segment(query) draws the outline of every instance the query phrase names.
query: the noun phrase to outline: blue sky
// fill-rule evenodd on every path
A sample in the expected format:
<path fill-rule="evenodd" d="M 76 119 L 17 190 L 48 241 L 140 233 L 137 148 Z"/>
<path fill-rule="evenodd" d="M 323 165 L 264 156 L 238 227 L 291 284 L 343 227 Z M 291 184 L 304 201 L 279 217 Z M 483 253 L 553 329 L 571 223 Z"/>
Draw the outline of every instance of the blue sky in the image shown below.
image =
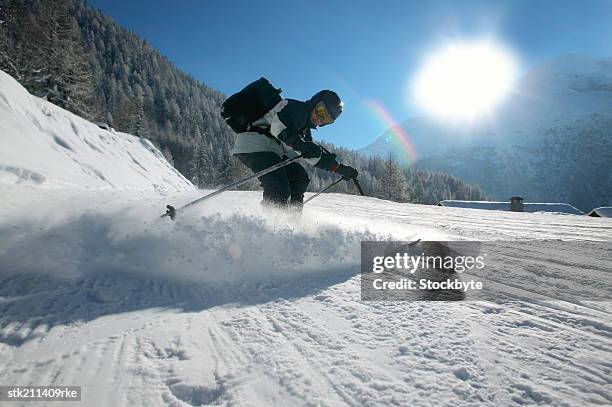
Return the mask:
<path fill-rule="evenodd" d="M 182 69 L 211 87 L 230 95 L 254 79 L 265 76 L 276 86 L 283 88 L 285 97 L 305 100 L 320 89 L 332 89 L 339 93 L 345 104 L 345 112 L 337 122 L 318 131 L 314 137 L 355 149 L 367 145 L 386 130 L 388 123 L 368 102 L 373 101 L 383 106 L 396 121 L 401 122 L 420 113 L 408 96 L 410 81 L 423 57 L 433 50 L 450 41 L 491 38 L 509 48 L 518 58 L 522 72 L 541 62 L 564 53 L 582 53 L 599 57 L 612 57 L 612 0 L 534 0 L 518 1 L 491 0 L 363 1 L 316 0 L 306 1 L 289 0 L 253 1 L 190 0 L 162 1 L 88 0 L 90 4 L 145 39 Z"/>

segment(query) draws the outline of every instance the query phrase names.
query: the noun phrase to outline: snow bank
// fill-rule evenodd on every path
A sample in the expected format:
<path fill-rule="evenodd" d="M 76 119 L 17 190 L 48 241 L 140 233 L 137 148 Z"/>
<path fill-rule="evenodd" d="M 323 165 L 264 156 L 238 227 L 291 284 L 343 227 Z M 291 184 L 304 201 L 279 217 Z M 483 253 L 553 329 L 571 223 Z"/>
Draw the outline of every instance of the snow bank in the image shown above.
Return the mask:
<path fill-rule="evenodd" d="M 491 210 L 510 211 L 510 202 L 478 201 L 446 200 L 438 202 L 439 206 L 463 208 Z M 583 215 L 584 213 L 571 205 L 564 203 L 523 203 L 523 212 L 535 213 L 539 212 L 565 214 Z"/>
<path fill-rule="evenodd" d="M 126 188 L 172 190 L 193 190 L 192 184 L 169 164 L 151 142 L 128 134 L 105 130 L 86 120 L 39 98 L 31 96 L 16 80 L 0 70 L 0 182 L 45 186 L 73 186 L 97 189 L 102 188 Z"/>

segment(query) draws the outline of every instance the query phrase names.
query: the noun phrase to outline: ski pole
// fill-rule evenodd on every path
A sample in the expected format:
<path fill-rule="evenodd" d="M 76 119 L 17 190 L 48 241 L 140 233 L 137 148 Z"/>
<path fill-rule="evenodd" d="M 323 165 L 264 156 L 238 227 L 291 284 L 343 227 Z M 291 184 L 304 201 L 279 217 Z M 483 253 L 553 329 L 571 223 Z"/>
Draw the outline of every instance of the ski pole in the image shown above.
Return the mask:
<path fill-rule="evenodd" d="M 341 181 L 346 179 L 344 178 L 340 178 L 329 185 L 304 201 L 303 204 L 305 204 L 331 188 L 340 182 Z M 353 180 L 360 194 L 363 196 L 364 194 L 356 178 Z"/>
<path fill-rule="evenodd" d="M 173 220 L 176 216 L 176 213 L 207 199 L 211 198 L 233 188 L 241 185 L 255 178 L 262 176 L 285 166 L 297 160 L 303 156 L 301 154 L 293 158 L 281 162 L 271 166 L 252 175 L 243 179 L 239 180 L 213 192 L 186 204 L 178 208 L 174 208 L 173 206 L 169 205 L 166 206 L 167 210 L 166 213 L 161 216 L 161 218 L 168 216 Z"/>
<path fill-rule="evenodd" d="M 315 194 L 304 201 L 303 204 L 305 204 L 318 196 L 331 188 L 337 184 L 345 178 L 339 178 L 339 179 L 335 181 L 323 189 L 322 189 Z"/>

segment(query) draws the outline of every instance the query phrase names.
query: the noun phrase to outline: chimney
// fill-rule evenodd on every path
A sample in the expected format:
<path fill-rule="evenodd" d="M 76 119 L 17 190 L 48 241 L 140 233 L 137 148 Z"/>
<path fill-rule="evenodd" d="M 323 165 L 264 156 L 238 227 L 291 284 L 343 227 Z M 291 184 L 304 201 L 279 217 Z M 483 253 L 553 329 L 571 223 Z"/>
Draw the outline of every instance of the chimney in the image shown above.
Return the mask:
<path fill-rule="evenodd" d="M 511 197 L 510 200 L 510 210 L 516 212 L 522 212 L 524 211 L 523 204 L 524 199 L 521 197 Z"/>

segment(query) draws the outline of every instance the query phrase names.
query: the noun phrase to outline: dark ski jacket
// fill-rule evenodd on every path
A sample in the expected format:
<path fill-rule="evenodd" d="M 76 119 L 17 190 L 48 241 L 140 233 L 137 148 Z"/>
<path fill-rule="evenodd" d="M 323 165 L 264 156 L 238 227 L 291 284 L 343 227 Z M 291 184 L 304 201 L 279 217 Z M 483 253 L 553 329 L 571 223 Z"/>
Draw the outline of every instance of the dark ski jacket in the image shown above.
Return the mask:
<path fill-rule="evenodd" d="M 250 131 L 238 134 L 232 153 L 235 154 L 268 151 L 276 153 L 280 156 L 292 157 L 297 155 L 298 149 L 294 147 L 299 140 L 309 142 L 313 142 L 311 130 L 316 127 L 310 120 L 310 114 L 313 108 L 311 100 L 304 102 L 292 99 L 284 99 L 265 115 L 252 124 L 262 130 L 261 132 Z M 336 155 L 324 149 L 321 158 L 307 160 L 317 167 L 334 172 L 337 165 Z"/>

